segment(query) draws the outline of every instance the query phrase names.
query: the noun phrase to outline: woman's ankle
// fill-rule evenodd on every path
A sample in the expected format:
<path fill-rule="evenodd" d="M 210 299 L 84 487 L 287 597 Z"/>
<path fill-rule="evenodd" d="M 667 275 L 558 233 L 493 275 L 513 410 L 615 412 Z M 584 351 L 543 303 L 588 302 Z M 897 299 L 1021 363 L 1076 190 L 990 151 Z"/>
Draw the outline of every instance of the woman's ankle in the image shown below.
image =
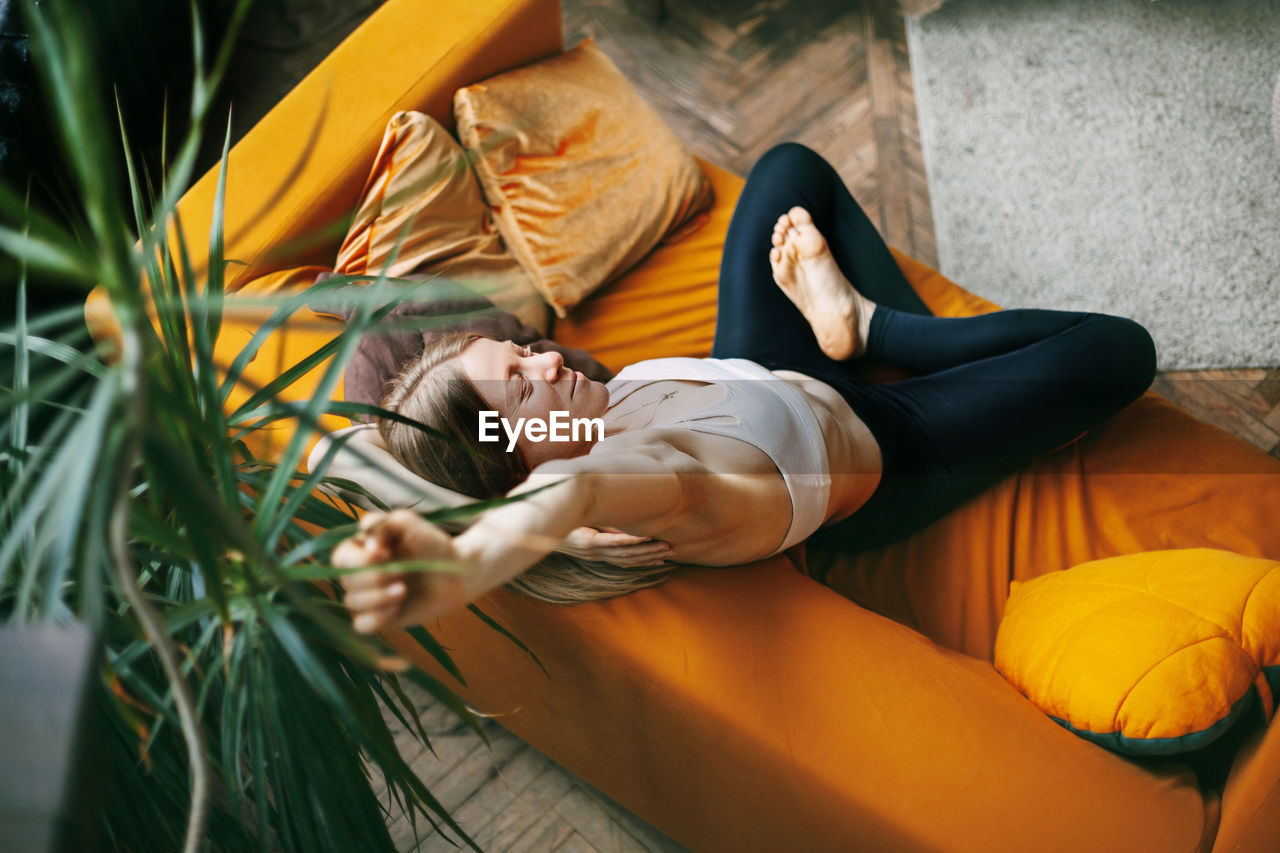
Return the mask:
<path fill-rule="evenodd" d="M 857 303 L 856 318 L 858 326 L 857 331 L 859 345 L 856 351 L 855 358 L 865 356 L 870 349 L 871 339 L 872 318 L 879 306 L 855 290 L 855 295 Z"/>

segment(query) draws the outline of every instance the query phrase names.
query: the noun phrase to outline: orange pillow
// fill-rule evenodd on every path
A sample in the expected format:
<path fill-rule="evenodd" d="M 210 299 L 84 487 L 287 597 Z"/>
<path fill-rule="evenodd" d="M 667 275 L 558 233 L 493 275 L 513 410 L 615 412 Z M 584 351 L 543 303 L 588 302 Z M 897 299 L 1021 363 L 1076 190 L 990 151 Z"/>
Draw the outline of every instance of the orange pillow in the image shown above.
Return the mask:
<path fill-rule="evenodd" d="M 677 239 L 700 225 L 713 198 L 710 183 L 680 141 L 590 38 L 567 52 L 458 90 L 453 100 L 459 138 L 472 155 L 476 173 L 504 239 L 559 317 L 600 286 L 631 268 L 664 239 Z"/>
<path fill-rule="evenodd" d="M 1116 752 L 1136 756 L 1174 755 L 1199 749 L 1219 739 L 1246 714 L 1259 712 L 1264 721 L 1271 718 L 1280 684 L 1280 562 L 1216 549 L 1197 548 L 1143 552 L 1098 560 L 1021 583 L 1014 580 L 995 644 L 993 665 L 1036 706 L 1069 731 Z"/>
<path fill-rule="evenodd" d="M 362 200 L 338 254 L 334 272 L 341 274 L 377 274 L 385 270 L 389 276 L 423 278 L 436 275 L 473 285 L 478 293 L 545 334 L 549 323 L 547 308 L 527 275 L 501 241 L 462 148 L 437 121 L 420 112 L 402 111 L 391 117 L 362 194 Z"/>

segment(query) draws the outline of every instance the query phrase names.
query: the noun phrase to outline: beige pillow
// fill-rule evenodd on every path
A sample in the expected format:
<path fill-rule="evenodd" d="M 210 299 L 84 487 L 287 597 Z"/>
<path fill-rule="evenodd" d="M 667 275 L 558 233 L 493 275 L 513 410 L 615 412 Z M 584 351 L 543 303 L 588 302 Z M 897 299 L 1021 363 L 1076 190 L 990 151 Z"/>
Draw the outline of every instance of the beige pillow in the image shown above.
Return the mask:
<path fill-rule="evenodd" d="M 561 316 L 595 289 L 631 268 L 665 238 L 676 239 L 701 224 L 713 199 L 710 183 L 680 141 L 590 38 L 564 53 L 456 91 L 453 103 L 459 138 L 472 155 L 477 178 L 495 214 L 499 230 L 548 303 Z"/>
<path fill-rule="evenodd" d="M 421 112 L 403 111 L 391 117 L 361 197 L 361 202 L 338 254 L 334 272 L 353 275 L 381 273 L 399 277 L 421 274 L 434 274 L 474 285 L 479 293 L 545 334 L 549 324 L 548 310 L 529 277 L 503 243 L 461 147 L 439 123 Z M 404 235 L 394 262 L 391 255 Z"/>

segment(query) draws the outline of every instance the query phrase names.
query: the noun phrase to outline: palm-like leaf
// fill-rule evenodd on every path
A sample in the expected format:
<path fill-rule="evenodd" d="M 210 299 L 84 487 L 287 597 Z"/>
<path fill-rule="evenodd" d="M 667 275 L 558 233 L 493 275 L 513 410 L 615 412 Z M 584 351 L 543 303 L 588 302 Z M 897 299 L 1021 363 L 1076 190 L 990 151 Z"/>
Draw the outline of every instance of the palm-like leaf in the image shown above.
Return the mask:
<path fill-rule="evenodd" d="M 97 707 L 114 761 L 103 820 L 112 847 L 133 850 L 199 849 L 207 839 L 215 850 L 392 850 L 384 806 L 372 795 L 368 773 L 376 767 L 398 807 L 470 842 L 400 756 L 383 716 L 390 713 L 425 744 L 428 740 L 400 686 L 400 676 L 421 685 L 481 731 L 469 711 L 445 684 L 399 659 L 381 641 L 357 635 L 334 598 L 339 571 L 327 565 L 328 550 L 353 529 L 353 509 L 319 489 L 325 483 L 359 490 L 325 475 L 332 453 L 309 475 L 296 471 L 322 414 L 387 414 L 377 408 L 328 400 L 357 341 L 393 307 L 396 298 L 415 298 L 442 283 L 393 288 L 385 277 L 352 297 L 356 315 L 345 330 L 228 413 L 227 399 L 265 339 L 310 301 L 321 301 L 346 278 L 273 300 L 274 312 L 229 366 L 216 363 L 215 350 L 225 305 L 222 215 L 230 135 L 225 136 L 205 277 L 196 276 L 175 206 L 192 176 L 201 125 L 230 53 L 230 35 L 207 74 L 197 67 L 191 125 L 157 194 L 137 170 L 118 109 L 128 195 L 120 195 L 104 109 L 94 100 L 92 47 L 60 3 L 46 9 L 28 4 L 36 51 L 86 226 L 69 230 L 27 209 L 11 189 L 0 190 L 0 247 L 19 262 L 16 323 L 0 333 L 0 347 L 13 350 L 13 384 L 0 404 L 9 421 L 0 458 L 5 497 L 0 507 L 0 612 L 17 620 L 79 618 L 106 638 Z M 27 272 L 87 289 L 98 284 L 108 293 L 122 329 L 122 342 L 111 363 L 85 333 L 76 311 L 26 316 Z M 256 459 L 241 438 L 287 418 L 298 425 L 279 460 Z M 314 396 L 300 403 L 279 399 L 289 384 L 327 361 Z M 412 635 L 452 678 L 464 679 L 443 647 L 421 628 Z M 240 1 L 231 22 L 232 37 L 249 5 Z M 203 46 L 196 15 L 196 65 L 203 66 Z M 473 607 L 494 630 L 506 631 Z"/>

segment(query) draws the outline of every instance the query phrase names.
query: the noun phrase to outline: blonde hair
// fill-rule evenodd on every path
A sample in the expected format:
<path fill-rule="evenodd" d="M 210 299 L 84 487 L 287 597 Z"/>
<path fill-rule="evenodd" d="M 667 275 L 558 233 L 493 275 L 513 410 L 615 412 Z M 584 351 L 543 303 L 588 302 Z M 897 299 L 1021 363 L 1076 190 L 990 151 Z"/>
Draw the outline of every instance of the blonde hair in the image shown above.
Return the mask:
<path fill-rule="evenodd" d="M 477 428 L 477 413 L 489 407 L 455 359 L 469 343 L 485 335 L 453 332 L 428 342 L 420 358 L 408 365 L 392 383 L 381 407 L 427 426 L 439 435 L 387 418 L 378 418 L 379 433 L 392 456 L 412 472 L 447 488 L 482 500 L 503 496 L 526 479 L 531 471 L 520 451 L 505 452 L 499 443 L 480 443 Z M 554 552 L 507 584 L 509 588 L 548 603 L 571 604 L 617 596 L 662 583 L 674 569 L 668 566 L 625 568 Z"/>

